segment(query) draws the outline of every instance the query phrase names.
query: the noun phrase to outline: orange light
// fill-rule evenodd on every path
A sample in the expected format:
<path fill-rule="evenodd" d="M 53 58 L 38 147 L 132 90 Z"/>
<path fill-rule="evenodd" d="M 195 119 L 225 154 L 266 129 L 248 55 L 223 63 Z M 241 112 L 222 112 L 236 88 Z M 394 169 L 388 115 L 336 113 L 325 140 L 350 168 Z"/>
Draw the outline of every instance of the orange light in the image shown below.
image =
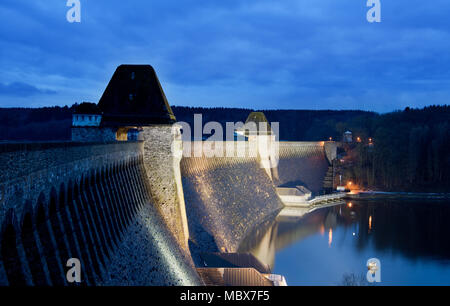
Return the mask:
<path fill-rule="evenodd" d="M 369 232 L 372 228 L 372 216 L 369 216 L 369 225 L 368 223 L 369 227 Z"/>
<path fill-rule="evenodd" d="M 329 137 L 329 140 L 332 141 L 332 137 Z"/>
<path fill-rule="evenodd" d="M 349 180 L 348 185 L 350 185 L 351 187 L 352 183 L 351 180 L 350 182 Z"/>
<path fill-rule="evenodd" d="M 332 228 L 329 229 L 328 238 L 328 246 L 331 247 L 332 241 L 332 234 L 333 236 L 332 232 Z"/>
<path fill-rule="evenodd" d="M 350 201 L 347 205 L 350 209 L 353 205 Z"/>

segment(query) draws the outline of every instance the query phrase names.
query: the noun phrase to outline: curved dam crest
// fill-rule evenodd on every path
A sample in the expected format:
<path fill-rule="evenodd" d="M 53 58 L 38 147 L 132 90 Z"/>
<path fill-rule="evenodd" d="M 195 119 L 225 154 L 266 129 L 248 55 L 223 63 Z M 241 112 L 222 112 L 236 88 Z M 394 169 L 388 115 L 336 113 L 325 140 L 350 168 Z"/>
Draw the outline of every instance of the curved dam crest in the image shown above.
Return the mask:
<path fill-rule="evenodd" d="M 326 149 L 322 143 L 280 143 L 279 167 L 268 172 L 258 156 L 246 157 L 182 157 L 170 157 L 171 144 L 178 144 L 170 134 L 168 126 L 148 129 L 147 141 L 116 142 L 11 143 L 0 145 L 0 285 L 70 285 L 65 278 L 67 258 L 79 258 L 82 263 L 83 285 L 199 285 L 203 284 L 195 269 L 199 252 L 238 252 L 240 244 L 253 229 L 279 211 L 283 205 L 276 191 L 277 185 L 300 181 L 313 190 L 320 187 L 328 165 Z M 189 239 L 189 248 L 184 243 Z M 154 143 L 165 143 L 158 146 Z"/>

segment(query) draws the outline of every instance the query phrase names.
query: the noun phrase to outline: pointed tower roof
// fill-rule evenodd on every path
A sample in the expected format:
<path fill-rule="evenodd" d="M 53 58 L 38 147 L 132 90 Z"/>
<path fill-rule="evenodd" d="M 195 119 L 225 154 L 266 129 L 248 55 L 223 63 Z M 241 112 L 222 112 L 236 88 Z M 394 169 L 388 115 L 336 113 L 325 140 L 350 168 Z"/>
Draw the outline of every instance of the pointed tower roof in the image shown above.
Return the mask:
<path fill-rule="evenodd" d="M 271 127 L 268 121 L 263 112 L 251 112 L 248 117 L 243 127 L 240 127 L 235 130 L 236 133 L 247 137 L 251 135 L 255 136 L 256 135 L 271 135 L 272 131 Z M 252 130 L 256 127 L 256 130 Z"/>
<path fill-rule="evenodd" d="M 257 134 L 260 135 L 268 135 L 272 134 L 271 126 L 270 125 L 268 121 L 263 112 L 251 112 L 248 117 L 245 123 L 246 124 L 250 122 L 254 122 L 256 124 L 257 130 Z M 264 123 L 267 126 L 261 130 L 261 127 L 264 127 Z M 248 134 L 248 132 L 245 133 Z"/>
<path fill-rule="evenodd" d="M 248 117 L 245 123 L 252 122 L 254 122 L 258 124 L 260 122 L 264 122 L 268 124 L 268 121 L 263 112 L 251 112 Z"/>
<path fill-rule="evenodd" d="M 103 113 L 102 126 L 142 126 L 154 124 L 169 124 L 174 123 L 176 119 L 167 100 L 155 71 L 151 65 L 120 65 L 116 70 L 112 77 L 99 102 L 98 106 Z"/>

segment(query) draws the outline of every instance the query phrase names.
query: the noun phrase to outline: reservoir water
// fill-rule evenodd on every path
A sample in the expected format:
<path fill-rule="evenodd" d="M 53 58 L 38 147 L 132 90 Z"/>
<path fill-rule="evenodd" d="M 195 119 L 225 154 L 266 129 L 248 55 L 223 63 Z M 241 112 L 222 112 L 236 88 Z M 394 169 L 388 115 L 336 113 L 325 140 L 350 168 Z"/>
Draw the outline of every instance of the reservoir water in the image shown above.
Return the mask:
<path fill-rule="evenodd" d="M 367 259 L 378 258 L 381 264 L 381 281 L 378 285 L 450 285 L 450 202 L 441 202 L 378 200 L 374 201 L 354 201 L 339 205 L 323 208 L 307 213 L 300 217 L 280 215 L 269 220 L 259 226 L 242 242 L 239 252 L 250 252 L 263 262 L 270 266 L 273 273 L 285 275 L 288 285 L 366 285 Z"/>

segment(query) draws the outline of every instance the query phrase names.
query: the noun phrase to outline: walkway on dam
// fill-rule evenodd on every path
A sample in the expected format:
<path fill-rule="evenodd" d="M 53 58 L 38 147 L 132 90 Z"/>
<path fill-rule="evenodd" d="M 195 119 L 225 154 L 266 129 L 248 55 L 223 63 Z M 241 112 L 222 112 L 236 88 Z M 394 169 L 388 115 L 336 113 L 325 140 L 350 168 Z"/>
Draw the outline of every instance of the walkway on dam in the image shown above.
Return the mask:
<path fill-rule="evenodd" d="M 286 207 L 305 207 L 305 208 L 320 204 L 333 203 L 337 201 L 341 201 L 343 198 L 348 197 L 348 193 L 335 193 L 311 197 L 311 192 L 302 186 L 298 186 L 294 188 L 276 188 L 277 193 L 280 198 L 285 206 Z"/>
<path fill-rule="evenodd" d="M 287 206 L 281 210 L 279 214 L 278 213 L 278 218 L 289 217 L 301 217 L 308 213 L 310 213 L 318 209 L 327 207 L 340 205 L 345 204 L 344 197 L 330 199 L 328 201 L 324 199 L 321 201 L 317 201 L 308 205 L 300 206 Z"/>

